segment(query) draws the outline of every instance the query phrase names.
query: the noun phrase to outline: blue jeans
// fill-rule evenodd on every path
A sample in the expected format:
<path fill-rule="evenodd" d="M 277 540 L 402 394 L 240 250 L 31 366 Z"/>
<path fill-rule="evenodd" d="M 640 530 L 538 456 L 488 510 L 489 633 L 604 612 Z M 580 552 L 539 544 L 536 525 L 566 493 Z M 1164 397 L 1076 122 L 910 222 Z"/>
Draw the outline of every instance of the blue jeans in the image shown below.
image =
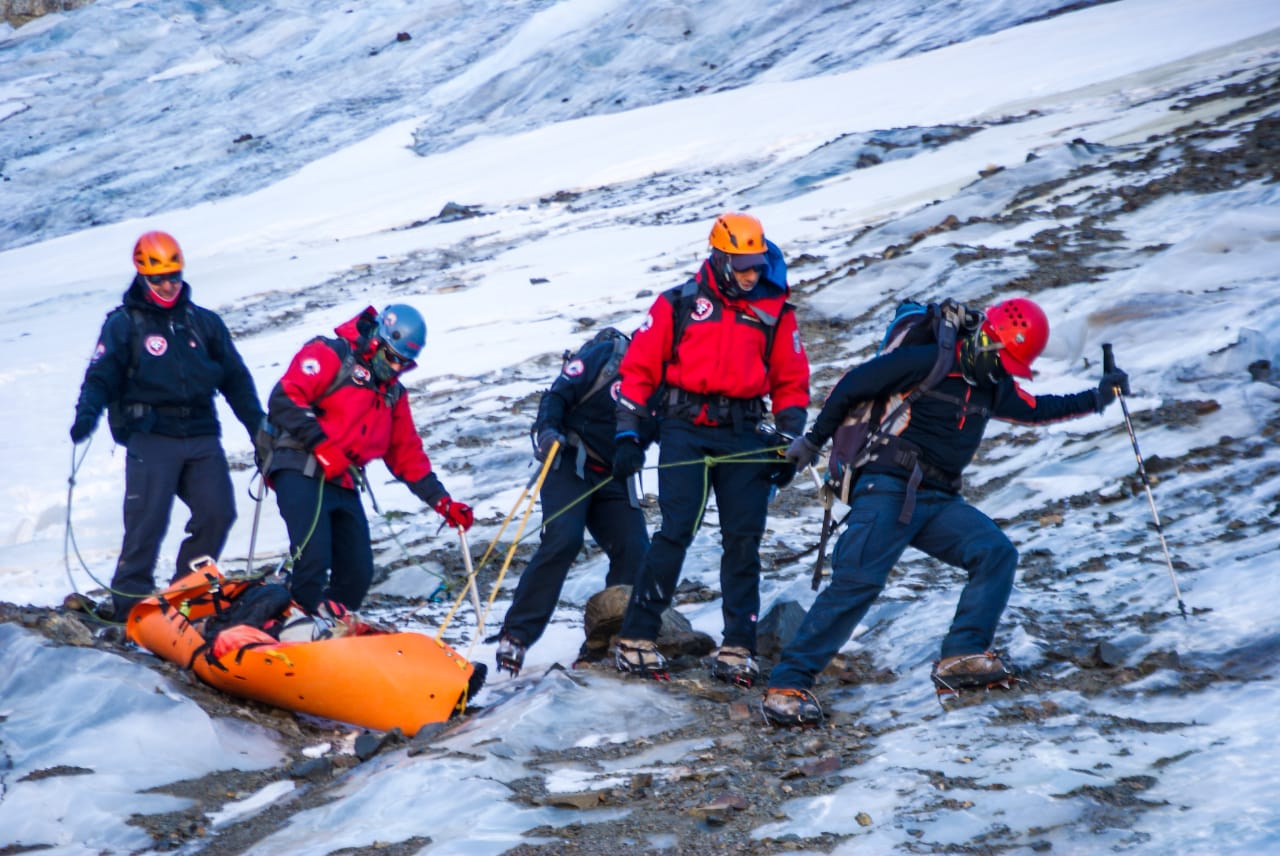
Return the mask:
<path fill-rule="evenodd" d="M 771 465 L 753 462 L 766 456 L 758 451 L 769 445 L 751 426 L 739 432 L 730 426 L 698 426 L 679 419 L 664 419 L 660 431 L 659 502 L 663 520 L 639 572 L 619 635 L 625 638 L 656 640 L 660 629 L 662 612 L 671 605 L 686 553 L 711 491 L 716 494 L 723 549 L 720 566 L 724 628 L 723 645 L 755 649 L 759 605 L 760 543 L 766 523 Z M 700 459 L 706 456 L 722 456 L 741 452 L 745 462 L 727 461 L 707 468 Z"/>
<path fill-rule="evenodd" d="M 643 511 L 631 506 L 625 483 L 605 473 L 586 470 L 582 479 L 575 473 L 573 459 L 562 454 L 546 476 L 541 491 L 543 519 L 552 518 L 544 527 L 540 545 L 521 575 L 511 605 L 506 614 L 502 630 L 527 647 L 539 639 L 553 615 L 570 568 L 584 545 L 584 529 L 589 532 L 610 560 L 605 586 L 632 584 L 650 543 Z M 587 497 L 588 492 L 603 481 L 608 482 Z"/>
<path fill-rule="evenodd" d="M 1017 550 L 991 519 L 957 495 L 945 491 L 918 489 L 915 510 L 908 525 L 897 522 L 906 494 L 906 480 L 879 473 L 864 474 L 854 489 L 848 527 L 838 540 L 832 556 L 832 582 L 819 594 L 792 641 L 787 645 L 770 677 L 771 688 L 809 689 L 839 649 L 850 639 L 855 628 L 884 588 L 891 569 L 909 545 L 937 559 L 967 571 L 968 578 L 940 654 L 944 657 L 988 650 L 1012 588 L 1018 557 Z"/>

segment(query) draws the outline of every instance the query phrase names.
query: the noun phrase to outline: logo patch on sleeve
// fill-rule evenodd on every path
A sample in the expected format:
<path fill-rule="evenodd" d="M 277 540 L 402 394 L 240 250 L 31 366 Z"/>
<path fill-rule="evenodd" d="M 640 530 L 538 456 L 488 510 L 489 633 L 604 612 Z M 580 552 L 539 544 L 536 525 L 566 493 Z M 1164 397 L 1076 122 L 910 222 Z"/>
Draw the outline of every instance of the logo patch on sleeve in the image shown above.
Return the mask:
<path fill-rule="evenodd" d="M 584 365 L 581 359 L 574 359 L 564 367 L 563 372 L 567 377 L 573 378 L 581 376 L 584 371 Z"/>
<path fill-rule="evenodd" d="M 318 375 L 320 368 L 319 361 L 314 358 L 307 358 L 302 361 L 300 365 L 300 370 L 307 375 Z"/>
<path fill-rule="evenodd" d="M 91 362 L 95 362 L 105 354 L 105 347 L 100 341 L 97 345 L 91 358 Z"/>
<path fill-rule="evenodd" d="M 693 309 L 691 313 L 691 319 L 695 321 L 701 321 L 705 320 L 712 315 L 713 309 L 711 301 L 704 297 L 698 297 L 695 301 Z"/>
<path fill-rule="evenodd" d="M 152 356 L 158 357 L 166 353 L 168 346 L 167 339 L 160 335 L 151 335 L 146 338 L 144 344 L 145 350 Z"/>

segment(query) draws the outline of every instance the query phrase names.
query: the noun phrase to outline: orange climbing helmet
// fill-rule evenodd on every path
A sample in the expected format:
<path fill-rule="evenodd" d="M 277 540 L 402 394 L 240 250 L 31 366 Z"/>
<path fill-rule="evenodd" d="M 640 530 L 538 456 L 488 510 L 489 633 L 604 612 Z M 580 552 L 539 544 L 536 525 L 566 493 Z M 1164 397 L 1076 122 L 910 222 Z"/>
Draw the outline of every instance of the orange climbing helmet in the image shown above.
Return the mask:
<path fill-rule="evenodd" d="M 755 217 L 749 214 L 732 212 L 723 214 L 717 218 L 710 232 L 709 243 L 713 250 L 717 250 L 732 256 L 759 256 L 748 264 L 734 264 L 738 270 L 764 264 L 767 248 L 762 223 Z M 735 263 L 746 260 L 735 259 Z"/>
<path fill-rule="evenodd" d="M 719 216 L 713 225 L 709 237 L 711 266 L 722 289 L 732 297 L 737 289 L 733 273 L 756 269 L 764 270 L 767 264 L 768 245 L 765 238 L 762 225 L 756 217 L 743 213 L 728 212 Z"/>
<path fill-rule="evenodd" d="M 176 240 L 164 231 L 150 231 L 138 238 L 133 251 L 133 261 L 139 274 L 147 275 L 181 272 L 184 266 L 183 254 Z"/>

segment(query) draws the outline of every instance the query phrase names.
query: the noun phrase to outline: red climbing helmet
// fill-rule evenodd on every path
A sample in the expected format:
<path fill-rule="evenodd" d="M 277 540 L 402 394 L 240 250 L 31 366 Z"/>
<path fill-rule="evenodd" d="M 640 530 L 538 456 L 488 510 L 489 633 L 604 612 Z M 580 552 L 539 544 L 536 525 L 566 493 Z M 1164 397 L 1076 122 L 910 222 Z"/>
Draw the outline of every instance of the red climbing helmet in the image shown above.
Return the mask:
<path fill-rule="evenodd" d="M 1046 315 L 1037 304 L 1026 298 L 1013 298 L 997 304 L 987 310 L 982 329 L 990 338 L 1002 345 L 999 353 L 1002 365 L 1009 374 L 1030 379 L 1033 375 L 1030 364 L 1043 352 L 1049 338 L 1049 323 Z"/>

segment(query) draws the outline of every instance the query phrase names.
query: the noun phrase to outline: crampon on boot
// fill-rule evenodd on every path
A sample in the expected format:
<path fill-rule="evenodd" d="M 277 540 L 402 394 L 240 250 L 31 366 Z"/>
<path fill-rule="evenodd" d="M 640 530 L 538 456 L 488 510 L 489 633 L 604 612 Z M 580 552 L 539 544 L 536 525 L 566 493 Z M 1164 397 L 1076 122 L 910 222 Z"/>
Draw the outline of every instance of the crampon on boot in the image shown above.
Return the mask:
<path fill-rule="evenodd" d="M 1016 679 L 995 653 L 989 651 L 978 653 L 945 657 L 935 663 L 931 678 L 940 696 L 955 695 L 965 689 L 1011 688 Z"/>
<path fill-rule="evenodd" d="M 526 650 L 526 646 L 510 635 L 504 634 L 500 637 L 496 654 L 497 668 L 500 672 L 504 670 L 509 671 L 513 677 L 518 675 L 522 667 Z"/>
<path fill-rule="evenodd" d="M 798 689 L 780 688 L 770 688 L 760 700 L 760 710 L 767 724 L 782 726 L 810 726 L 822 723 L 824 716 L 820 704 L 812 692 Z"/>
<path fill-rule="evenodd" d="M 618 639 L 615 649 L 615 664 L 618 671 L 652 678 L 656 680 L 665 681 L 670 679 L 666 660 L 652 640 L 634 639 Z"/>
<path fill-rule="evenodd" d="M 736 646 L 721 646 L 710 658 L 710 670 L 712 677 L 725 682 L 746 688 L 751 688 L 760 675 L 758 665 L 748 648 Z"/>

